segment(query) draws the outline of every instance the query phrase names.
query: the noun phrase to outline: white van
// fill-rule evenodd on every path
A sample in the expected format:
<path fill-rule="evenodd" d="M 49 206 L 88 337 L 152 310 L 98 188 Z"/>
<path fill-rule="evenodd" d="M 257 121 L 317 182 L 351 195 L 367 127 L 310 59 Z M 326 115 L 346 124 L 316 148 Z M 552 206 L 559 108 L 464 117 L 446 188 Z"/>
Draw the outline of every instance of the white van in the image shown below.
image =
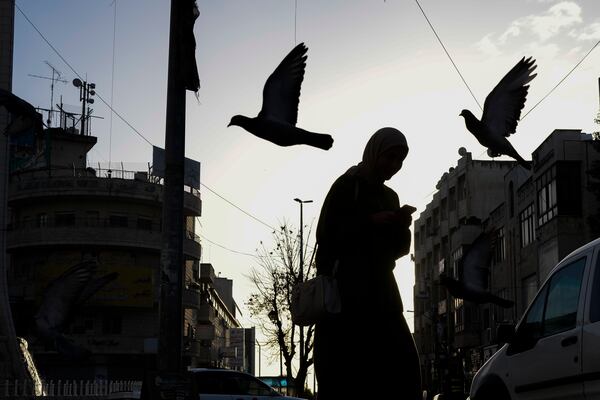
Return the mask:
<path fill-rule="evenodd" d="M 511 326 L 507 342 L 481 368 L 474 377 L 470 391 L 469 400 L 543 400 L 547 399 L 590 400 L 600 399 L 600 239 L 596 239 L 573 252 L 561 261 L 551 272 L 514 330 Z M 499 336 L 504 336 L 499 330 Z"/>

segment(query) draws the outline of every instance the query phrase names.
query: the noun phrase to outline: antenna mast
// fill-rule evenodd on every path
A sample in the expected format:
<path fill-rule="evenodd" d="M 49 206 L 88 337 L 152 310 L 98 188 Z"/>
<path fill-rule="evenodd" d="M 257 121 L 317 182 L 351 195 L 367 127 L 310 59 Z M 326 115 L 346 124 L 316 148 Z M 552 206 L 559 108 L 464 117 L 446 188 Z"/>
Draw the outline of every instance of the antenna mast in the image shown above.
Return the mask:
<path fill-rule="evenodd" d="M 54 110 L 53 109 L 54 102 L 53 101 L 54 87 L 54 83 L 57 82 L 67 83 L 67 80 L 62 79 L 62 73 L 51 64 L 47 61 L 43 61 L 52 71 L 52 76 L 50 77 L 42 76 L 38 75 L 28 74 L 28 76 L 42 79 L 46 79 L 51 80 L 51 93 L 50 108 L 47 121 L 46 121 L 49 128 L 51 126 L 52 118 Z"/>

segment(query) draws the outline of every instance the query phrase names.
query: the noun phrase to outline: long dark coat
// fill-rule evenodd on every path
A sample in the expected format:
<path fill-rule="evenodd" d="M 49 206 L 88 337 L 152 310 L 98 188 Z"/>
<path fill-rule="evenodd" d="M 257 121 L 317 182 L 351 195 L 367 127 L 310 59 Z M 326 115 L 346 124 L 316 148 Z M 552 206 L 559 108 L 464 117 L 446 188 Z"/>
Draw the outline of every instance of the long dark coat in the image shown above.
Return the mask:
<path fill-rule="evenodd" d="M 318 400 L 365 398 L 406 399 L 421 399 L 421 384 L 418 354 L 411 334 L 402 313 L 403 306 L 393 272 L 396 260 L 409 252 L 411 236 L 408 226 L 374 226 L 370 221 L 369 216 L 379 211 L 400 209 L 398 197 L 393 190 L 382 184 L 372 184 L 357 174 L 346 173 L 334 182 L 324 202 L 317 228 L 317 273 L 330 275 L 335 261 L 339 260 L 337 273 L 342 303 L 342 311 L 340 315 L 316 325 L 315 342 L 315 365 L 318 382 Z"/>

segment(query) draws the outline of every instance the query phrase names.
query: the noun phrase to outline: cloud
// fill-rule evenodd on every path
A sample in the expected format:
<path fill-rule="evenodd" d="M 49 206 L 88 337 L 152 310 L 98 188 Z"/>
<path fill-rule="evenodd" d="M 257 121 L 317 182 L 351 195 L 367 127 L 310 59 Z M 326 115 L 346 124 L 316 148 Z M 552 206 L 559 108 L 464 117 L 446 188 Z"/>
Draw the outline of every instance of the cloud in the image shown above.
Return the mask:
<path fill-rule="evenodd" d="M 487 56 L 495 57 L 500 56 L 501 52 L 497 45 L 493 42 L 491 38 L 491 34 L 489 34 L 476 43 L 476 47 Z"/>
<path fill-rule="evenodd" d="M 544 41 L 558 34 L 563 28 L 567 28 L 582 22 L 581 13 L 581 7 L 574 2 L 564 1 L 552 6 L 547 12 L 542 15 L 535 15 L 526 17 L 520 22 L 528 25 L 533 32 L 538 36 L 540 40 Z"/>
<path fill-rule="evenodd" d="M 587 26 L 579 32 L 574 31 L 570 33 L 570 36 L 574 37 L 578 40 L 584 41 L 587 40 L 600 40 L 600 22 L 596 22 Z"/>
<path fill-rule="evenodd" d="M 498 40 L 501 45 L 504 45 L 509 37 L 516 37 L 520 35 L 521 31 L 520 27 L 516 25 L 513 23 L 499 38 Z"/>
<path fill-rule="evenodd" d="M 559 47 L 547 41 L 556 37 L 565 30 L 571 30 L 566 34 L 570 36 L 578 35 L 579 39 L 595 37 L 596 34 L 600 40 L 600 23 L 596 26 L 590 26 L 584 31 L 577 34 L 573 33 L 576 26 L 582 23 L 582 10 L 580 6 L 572 1 L 561 1 L 552 5 L 545 11 L 539 14 L 534 14 L 519 18 L 513 21 L 504 32 L 495 38 L 490 33 L 482 39 L 475 46 L 488 55 L 497 55 L 501 54 L 504 46 L 514 41 L 515 38 L 520 37 L 521 42 L 527 42 L 531 43 L 529 47 L 534 48 L 537 46 L 543 47 L 546 52 L 550 54 L 555 52 Z M 550 1 L 544 0 L 537 0 L 541 3 L 547 3 Z"/>

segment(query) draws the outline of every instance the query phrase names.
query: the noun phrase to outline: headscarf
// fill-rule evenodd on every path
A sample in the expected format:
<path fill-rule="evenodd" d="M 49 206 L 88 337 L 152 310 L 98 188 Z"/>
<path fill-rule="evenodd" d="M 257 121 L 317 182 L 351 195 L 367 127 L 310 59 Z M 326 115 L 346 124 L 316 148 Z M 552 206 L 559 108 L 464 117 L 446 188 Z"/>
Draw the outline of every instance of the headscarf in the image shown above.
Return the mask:
<path fill-rule="evenodd" d="M 346 173 L 350 175 L 358 175 L 363 177 L 368 181 L 372 183 L 382 183 L 377 181 L 377 177 L 375 174 L 375 168 L 377 160 L 384 152 L 391 148 L 399 146 L 404 148 L 406 153 L 408 153 L 408 147 L 406 139 L 403 133 L 396 129 L 391 127 L 385 127 L 376 131 L 371 137 L 367 143 L 364 150 L 362 160 L 360 163 L 350 168 Z"/>

